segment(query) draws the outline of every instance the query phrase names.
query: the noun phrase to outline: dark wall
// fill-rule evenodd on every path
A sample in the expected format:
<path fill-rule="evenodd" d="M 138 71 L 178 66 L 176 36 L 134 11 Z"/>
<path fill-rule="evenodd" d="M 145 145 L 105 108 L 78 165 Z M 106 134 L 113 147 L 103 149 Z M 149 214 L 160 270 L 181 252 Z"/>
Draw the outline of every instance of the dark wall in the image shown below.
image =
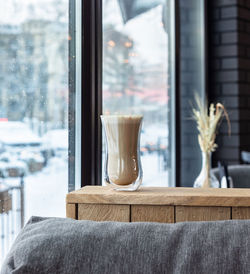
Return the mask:
<path fill-rule="evenodd" d="M 231 137 L 228 138 L 226 121 L 223 122 L 216 141 L 219 146 L 213 156 L 213 165 L 217 165 L 217 161 L 221 160 L 230 164 L 235 164 L 240 163 L 240 151 L 245 150 L 250 151 L 250 0 L 207 0 L 208 30 L 208 96 L 210 101 L 221 102 L 226 106 L 230 117 L 232 129 Z"/>

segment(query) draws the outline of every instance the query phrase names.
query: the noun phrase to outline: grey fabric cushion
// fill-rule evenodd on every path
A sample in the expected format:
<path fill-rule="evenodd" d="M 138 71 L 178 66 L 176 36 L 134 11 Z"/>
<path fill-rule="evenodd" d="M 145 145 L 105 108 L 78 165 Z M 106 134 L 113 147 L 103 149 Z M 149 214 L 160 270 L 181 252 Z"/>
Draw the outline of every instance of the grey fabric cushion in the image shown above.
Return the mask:
<path fill-rule="evenodd" d="M 197 222 L 170 224 L 148 223 L 128 223 L 106 222 L 78 221 L 70 219 L 33 217 L 20 233 L 6 259 L 1 274 L 12 273 L 92 273 L 96 274 L 101 273 L 115 274 L 124 273 L 141 273 L 145 274 L 150 273 L 193 273 L 212 273 L 239 274 L 250 273 L 250 221 Z"/>

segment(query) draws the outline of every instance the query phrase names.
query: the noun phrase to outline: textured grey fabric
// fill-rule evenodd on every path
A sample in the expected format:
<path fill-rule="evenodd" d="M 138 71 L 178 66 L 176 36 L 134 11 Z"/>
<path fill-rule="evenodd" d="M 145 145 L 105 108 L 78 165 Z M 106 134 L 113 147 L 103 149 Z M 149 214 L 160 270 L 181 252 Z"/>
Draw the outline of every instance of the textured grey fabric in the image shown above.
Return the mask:
<path fill-rule="evenodd" d="M 230 165 L 232 166 L 228 166 L 228 175 L 232 177 L 234 186 L 236 188 L 250 188 L 250 165 Z M 215 168 L 210 171 L 217 177 L 218 181 L 219 179 L 219 169 L 217 168 Z"/>
<path fill-rule="evenodd" d="M 19 235 L 6 259 L 1 274 L 12 273 L 95 273 L 119 274 L 126 273 L 132 274 L 163 273 L 184 273 L 200 274 L 205 273 L 214 274 L 218 273 L 223 274 L 250 273 L 250 221 L 197 222 L 170 224 L 148 223 L 127 223 L 80 221 L 70 219 L 33 217 Z"/>

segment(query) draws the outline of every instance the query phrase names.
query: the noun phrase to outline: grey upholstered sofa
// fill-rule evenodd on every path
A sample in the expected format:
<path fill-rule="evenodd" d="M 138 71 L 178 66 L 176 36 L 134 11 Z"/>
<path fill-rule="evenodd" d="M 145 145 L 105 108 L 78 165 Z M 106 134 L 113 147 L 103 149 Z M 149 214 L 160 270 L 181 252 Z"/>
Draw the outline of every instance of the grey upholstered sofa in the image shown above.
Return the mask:
<path fill-rule="evenodd" d="M 24 273 L 59 273 L 76 274 L 81 273 L 106 274 L 145 274 L 170 273 L 183 274 L 187 273 L 194 274 L 201 274 L 205 273 L 214 274 L 218 273 L 223 274 L 240 274 L 249 273 L 250 269 L 250 221 L 243 221 L 193 222 L 171 224 L 149 223 L 128 223 L 81 221 L 59 218 L 45 218 L 33 217 L 18 236 L 2 267 L 2 274 L 13 273 L 19 274 Z"/>
<path fill-rule="evenodd" d="M 228 172 L 229 176 L 231 176 L 233 180 L 233 184 L 235 188 L 250 188 L 250 165 L 230 165 L 232 166 L 228 166 Z M 217 177 L 218 181 L 219 179 L 219 169 L 217 168 L 215 168 L 210 171 Z"/>

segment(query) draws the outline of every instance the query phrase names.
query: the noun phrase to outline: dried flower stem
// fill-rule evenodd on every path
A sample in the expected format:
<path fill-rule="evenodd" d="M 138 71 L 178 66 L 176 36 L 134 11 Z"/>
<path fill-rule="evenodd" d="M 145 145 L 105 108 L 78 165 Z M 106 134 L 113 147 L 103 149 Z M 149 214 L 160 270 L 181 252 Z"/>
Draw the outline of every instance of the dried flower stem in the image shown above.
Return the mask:
<path fill-rule="evenodd" d="M 227 112 L 224 106 L 220 103 L 215 104 L 211 103 L 208 110 L 207 103 L 202 103 L 200 97 L 196 94 L 195 98 L 197 106 L 197 109 L 193 108 L 194 118 L 197 124 L 197 128 L 199 132 L 198 140 L 200 147 L 203 152 L 212 152 L 216 150 L 217 145 L 215 141 L 219 125 L 225 115 L 228 124 L 228 128 L 229 136 L 231 133 L 231 127 L 229 117 Z"/>

